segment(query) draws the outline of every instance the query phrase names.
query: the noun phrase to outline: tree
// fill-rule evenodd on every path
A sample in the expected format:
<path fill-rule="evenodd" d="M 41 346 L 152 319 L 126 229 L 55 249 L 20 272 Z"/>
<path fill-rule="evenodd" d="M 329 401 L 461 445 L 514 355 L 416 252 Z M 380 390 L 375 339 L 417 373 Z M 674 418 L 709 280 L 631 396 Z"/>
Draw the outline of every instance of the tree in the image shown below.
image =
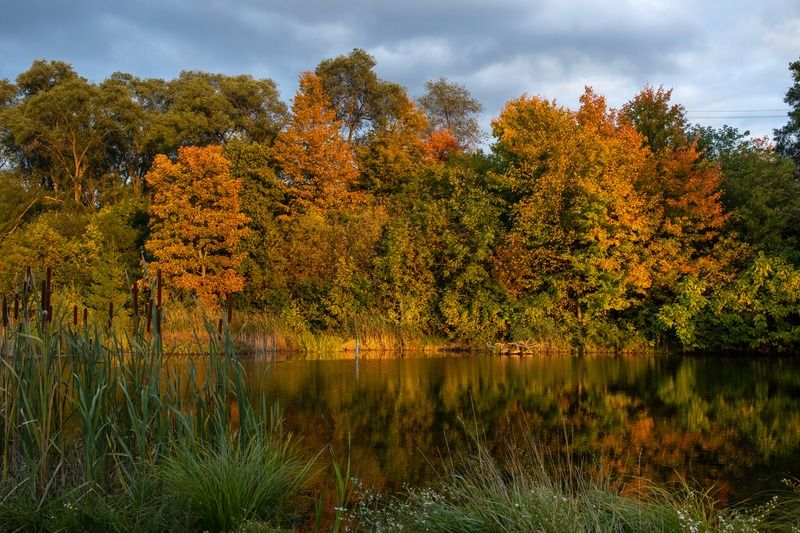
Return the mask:
<path fill-rule="evenodd" d="M 300 87 L 292 105 L 292 115 L 288 128 L 278 134 L 273 149 L 273 155 L 281 171 L 280 176 L 287 187 L 291 209 L 296 212 L 313 205 L 322 208 L 336 208 L 359 202 L 360 196 L 351 191 L 358 177 L 358 170 L 350 146 L 339 137 L 339 129 L 342 124 L 336 117 L 318 77 L 310 73 L 305 73 L 300 78 Z"/>
<path fill-rule="evenodd" d="M 251 220 L 248 224 L 251 231 L 242 239 L 240 248 L 246 255 L 242 265 L 242 272 L 246 280 L 248 303 L 259 307 L 271 306 L 278 310 L 288 298 L 284 276 L 287 271 L 284 226 L 279 219 L 287 214 L 286 197 L 286 187 L 277 176 L 270 148 L 261 143 L 248 143 L 234 140 L 224 146 L 223 154 L 230 162 L 231 176 L 242 181 L 241 200 L 241 210 Z"/>
<path fill-rule="evenodd" d="M 223 157 L 220 146 L 186 147 L 179 149 L 177 161 L 173 163 L 164 155 L 157 155 L 152 170 L 144 177 L 152 191 L 152 200 L 149 208 L 151 233 L 144 248 L 155 257 L 151 268 L 159 268 L 178 290 L 196 294 L 202 301 L 211 302 L 214 295 L 241 291 L 244 284 L 242 276 L 236 272 L 242 262 L 242 254 L 237 251 L 238 243 L 246 233 L 247 218 L 240 210 L 239 194 L 242 181 L 230 177 L 228 161 Z"/>
<path fill-rule="evenodd" d="M 344 136 L 348 143 L 363 139 L 370 130 L 381 128 L 389 118 L 397 114 L 399 104 L 402 109 L 405 92 L 400 85 L 380 80 L 373 70 L 376 63 L 374 58 L 362 49 L 354 49 L 349 55 L 323 60 L 314 71 L 319 78 L 336 114 L 336 119 L 341 121 L 341 126 Z"/>
<path fill-rule="evenodd" d="M 496 274 L 508 293 L 521 307 L 520 313 L 531 317 L 533 329 L 543 328 L 544 322 L 560 324 L 566 334 L 580 346 L 587 341 L 613 342 L 619 333 L 611 318 L 640 301 L 650 282 L 643 253 L 644 245 L 654 229 L 646 203 L 634 186 L 639 176 L 647 167 L 648 156 L 640 135 L 630 126 L 618 123 L 615 113 L 608 111 L 604 99 L 587 88 L 579 112 L 574 112 L 537 97 L 523 97 L 509 102 L 492 125 L 497 142 L 495 149 L 505 169 L 502 179 L 514 204 L 511 229 L 497 251 Z M 544 309 L 544 313 L 530 313 L 531 309 Z"/>
<path fill-rule="evenodd" d="M 234 139 L 252 142 L 271 142 L 286 121 L 286 106 L 279 100 L 277 88 L 274 82 L 268 79 L 258 80 L 246 75 L 235 76 L 189 71 L 180 73 L 180 77 L 168 83 L 170 104 L 163 118 L 167 143 L 175 147 L 189 145 L 203 146 L 211 144 L 221 144 Z"/>
<path fill-rule="evenodd" d="M 656 89 L 651 86 L 647 86 L 630 101 L 623 105 L 620 111 L 621 118 L 627 121 L 643 135 L 646 143 L 655 154 L 667 149 L 674 149 L 687 145 L 688 141 L 686 134 L 687 124 L 685 116 L 685 109 L 680 105 L 670 105 L 672 90 L 665 90 L 662 86 Z"/>
<path fill-rule="evenodd" d="M 17 85 L 21 99 L 18 104 L 4 110 L 1 119 L 6 135 L 4 135 L 5 152 L 13 155 L 18 167 L 29 181 L 59 192 L 71 189 L 75 203 L 90 203 L 100 184 L 100 179 L 105 175 L 104 144 L 107 136 L 115 125 L 109 120 L 98 93 L 97 87 L 78 77 L 63 64 L 35 62 L 31 69 L 18 77 Z"/>
<path fill-rule="evenodd" d="M 785 103 L 792 107 L 789 113 L 789 122 L 780 129 L 775 130 L 775 139 L 778 150 L 784 155 L 793 159 L 799 169 L 800 167 L 800 59 L 789 64 L 789 66 L 794 82 L 792 86 L 788 89 L 784 99 Z"/>
<path fill-rule="evenodd" d="M 791 259 L 796 265 L 800 260 L 800 183 L 796 178 L 794 161 L 782 155 L 764 139 L 751 139 L 734 128 L 725 127 L 720 129 L 705 128 L 701 131 L 706 157 L 719 164 L 722 175 L 722 201 L 725 211 L 731 215 L 726 228 L 735 232 L 737 238 L 745 242 L 752 249 L 781 255 Z"/>
<path fill-rule="evenodd" d="M 656 303 L 671 299 L 681 276 L 692 274 L 703 278 L 720 275 L 724 267 L 717 244 L 728 219 L 722 204 L 722 177 L 718 164 L 704 157 L 698 147 L 701 139 L 688 137 L 683 107 L 670 104 L 671 91 L 647 87 L 622 107 L 621 120 L 635 128 L 641 135 L 645 149 L 651 154 L 650 165 L 643 169 L 636 182 L 636 187 L 646 200 L 656 222 L 656 228 L 648 247 L 650 264 L 649 268 L 653 276 L 654 290 L 650 293 Z"/>
<path fill-rule="evenodd" d="M 477 115 L 482 112 L 483 108 L 479 101 L 472 97 L 468 90 L 463 86 L 449 81 L 443 77 L 435 81 L 425 82 L 426 94 L 417 100 L 428 117 L 431 132 L 445 130 L 450 132 L 456 139 L 459 147 L 463 150 L 474 150 L 481 141 L 481 131 L 477 119 Z"/>
<path fill-rule="evenodd" d="M 399 107 L 397 116 L 388 121 L 383 128 L 370 132 L 364 143 L 356 149 L 362 173 L 362 180 L 367 189 L 376 194 L 389 194 L 398 190 L 401 184 L 422 167 L 432 162 L 433 154 L 429 145 L 422 136 L 427 125 L 426 116 L 407 97 Z"/>

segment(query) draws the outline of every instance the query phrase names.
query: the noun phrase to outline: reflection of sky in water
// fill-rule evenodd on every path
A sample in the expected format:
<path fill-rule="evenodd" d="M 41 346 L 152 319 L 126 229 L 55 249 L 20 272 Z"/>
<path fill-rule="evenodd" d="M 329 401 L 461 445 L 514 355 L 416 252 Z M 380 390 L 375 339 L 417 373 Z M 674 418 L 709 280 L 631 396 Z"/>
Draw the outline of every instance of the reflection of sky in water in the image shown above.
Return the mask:
<path fill-rule="evenodd" d="M 496 358 L 466 357 L 333 361 L 296 361 L 275 363 L 264 382 L 270 398 L 280 401 L 287 429 L 301 437 L 302 446 L 315 453 L 331 442 L 338 457 L 346 457 L 348 439 L 354 471 L 365 484 L 391 491 L 401 489 L 404 483 L 420 484 L 434 480 L 444 461 L 457 461 L 478 431 L 489 447 L 499 451 L 529 431 L 543 451 L 570 450 L 574 459 L 624 475 L 640 475 L 661 482 L 677 481 L 681 476 L 696 480 L 705 487 L 717 486 L 719 499 L 746 497 L 762 489 L 778 488 L 783 477 L 800 474 L 800 361 L 759 359 L 571 358 Z M 256 375 L 262 363 L 247 362 L 249 375 Z"/>

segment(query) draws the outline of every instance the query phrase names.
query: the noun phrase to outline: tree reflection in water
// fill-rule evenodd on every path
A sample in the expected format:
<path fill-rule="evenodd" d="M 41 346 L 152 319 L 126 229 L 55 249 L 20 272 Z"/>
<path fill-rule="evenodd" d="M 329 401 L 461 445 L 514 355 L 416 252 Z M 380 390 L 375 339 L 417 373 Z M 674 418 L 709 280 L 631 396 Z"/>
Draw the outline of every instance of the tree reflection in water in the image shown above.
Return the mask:
<path fill-rule="evenodd" d="M 662 484 L 686 478 L 718 490 L 717 497 L 724 502 L 748 497 L 759 491 L 779 487 L 781 478 L 800 473 L 800 360 L 783 359 L 666 358 L 662 357 L 539 357 L 519 358 L 470 356 L 349 361 L 295 361 L 275 363 L 263 382 L 271 399 L 280 401 L 287 429 L 300 436 L 308 452 L 317 452 L 330 442 L 339 457 L 345 456 L 348 445 L 356 474 L 363 483 L 377 490 L 398 491 L 404 484 L 421 485 L 434 481 L 439 471 L 468 451 L 477 431 L 490 449 L 500 454 L 522 436 L 520 432 L 530 432 L 544 453 L 568 453 L 589 468 L 601 468 L 625 479 L 639 475 Z M 257 375 L 264 362 L 247 362 L 251 375 Z"/>

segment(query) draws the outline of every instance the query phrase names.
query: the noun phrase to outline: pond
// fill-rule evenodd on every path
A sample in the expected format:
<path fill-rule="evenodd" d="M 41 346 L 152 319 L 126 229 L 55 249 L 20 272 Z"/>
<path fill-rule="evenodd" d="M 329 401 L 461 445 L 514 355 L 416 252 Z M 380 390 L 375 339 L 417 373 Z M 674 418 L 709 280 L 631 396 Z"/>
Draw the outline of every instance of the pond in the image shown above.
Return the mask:
<path fill-rule="evenodd" d="M 752 358 L 594 357 L 523 357 L 458 356 L 334 361 L 287 361 L 274 363 L 263 384 L 271 401 L 279 400 L 287 429 L 300 437 L 301 446 L 313 453 L 331 443 L 340 461 L 350 455 L 354 472 L 364 485 L 380 491 L 396 492 L 406 484 L 423 485 L 435 480 L 446 464 L 457 463 L 478 436 L 488 447 L 498 452 L 527 432 L 542 451 L 562 453 L 620 476 L 642 476 L 663 484 L 685 478 L 714 489 L 722 503 L 750 497 L 762 491 L 780 488 L 783 477 L 800 475 L 800 359 Z M 252 374 L 265 362 L 248 361 Z"/>

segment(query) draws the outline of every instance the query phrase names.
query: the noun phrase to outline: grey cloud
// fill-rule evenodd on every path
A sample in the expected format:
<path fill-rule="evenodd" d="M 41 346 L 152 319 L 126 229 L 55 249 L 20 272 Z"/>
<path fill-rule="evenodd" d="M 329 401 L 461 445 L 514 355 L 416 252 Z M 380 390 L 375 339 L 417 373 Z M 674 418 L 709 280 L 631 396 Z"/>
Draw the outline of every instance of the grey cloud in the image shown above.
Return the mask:
<path fill-rule="evenodd" d="M 723 4 L 657 0 L 589 2 L 410 0 L 399 2 L 309 0 L 265 2 L 256 0 L 222 1 L 170 0 L 139 2 L 17 0 L 0 21 L 0 77 L 13 78 L 38 58 L 70 61 L 79 73 L 97 81 L 120 69 L 141 76 L 171 77 L 188 68 L 275 78 L 286 100 L 293 94 L 299 72 L 313 69 L 320 60 L 347 52 L 357 46 L 376 55 L 380 76 L 406 85 L 413 96 L 422 93 L 424 81 L 445 76 L 465 84 L 486 106 L 485 126 L 505 102 L 527 90 L 572 106 L 585 84 L 593 85 L 618 106 L 646 83 L 674 86 L 687 108 L 725 102 L 726 107 L 743 108 L 760 103 L 777 106 L 790 82 L 786 65 L 800 53 L 800 8 L 791 0 L 773 0 L 754 6 L 742 0 Z M 755 124 L 765 135 L 773 125 Z"/>

